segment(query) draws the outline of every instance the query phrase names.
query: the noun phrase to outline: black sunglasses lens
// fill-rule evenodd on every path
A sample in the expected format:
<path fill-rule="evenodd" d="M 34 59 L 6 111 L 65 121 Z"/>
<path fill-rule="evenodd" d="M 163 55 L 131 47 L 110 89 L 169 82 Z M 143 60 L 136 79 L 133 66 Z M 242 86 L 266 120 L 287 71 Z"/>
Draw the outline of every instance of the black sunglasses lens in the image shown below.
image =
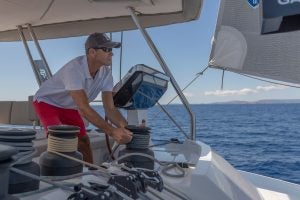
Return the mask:
<path fill-rule="evenodd" d="M 112 50 L 112 48 L 108 48 L 105 47 L 101 48 L 103 51 L 107 52 L 111 52 Z"/>
<path fill-rule="evenodd" d="M 102 47 L 98 48 L 100 47 L 97 48 L 98 47 L 96 47 L 92 49 L 97 49 L 95 50 L 100 49 L 105 52 L 112 52 L 112 48 Z"/>

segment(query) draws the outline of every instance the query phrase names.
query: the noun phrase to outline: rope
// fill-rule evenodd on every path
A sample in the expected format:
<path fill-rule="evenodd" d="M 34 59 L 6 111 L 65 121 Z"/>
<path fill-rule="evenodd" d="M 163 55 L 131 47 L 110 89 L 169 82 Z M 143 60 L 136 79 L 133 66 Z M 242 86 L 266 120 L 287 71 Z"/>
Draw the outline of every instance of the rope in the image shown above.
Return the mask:
<path fill-rule="evenodd" d="M 266 82 L 278 85 L 287 86 L 287 87 L 300 88 L 300 86 L 287 84 L 283 83 L 275 82 L 276 81 L 271 81 L 255 77 L 241 73 L 235 72 L 236 73 L 243 76 L 257 80 Z"/>
<path fill-rule="evenodd" d="M 73 138 L 62 138 L 56 137 L 50 134 L 49 136 L 48 134 L 48 144 L 47 151 L 52 152 L 72 152 L 77 151 L 78 142 L 78 138 L 77 137 Z"/>
<path fill-rule="evenodd" d="M 180 126 L 174 119 L 167 111 L 159 102 L 156 102 L 165 113 L 169 118 L 177 127 L 185 136 L 186 138 L 190 138 L 188 136 L 185 132 Z M 138 91 L 138 93 L 152 101 L 155 102 L 155 100 L 146 94 L 140 91 Z M 156 117 L 155 115 L 154 119 Z"/>
<path fill-rule="evenodd" d="M 202 71 L 197 73 L 195 78 L 186 85 L 182 90 L 182 92 L 190 86 L 194 81 L 200 77 L 200 75 L 204 75 L 203 74 L 209 67 L 208 65 L 207 67 L 202 70 Z M 178 94 L 172 98 L 166 105 L 168 105 L 175 100 L 178 96 Z M 156 117 L 160 112 L 155 115 Z"/>
<path fill-rule="evenodd" d="M 167 176 L 177 178 L 183 177 L 185 176 L 185 172 L 183 168 L 182 168 L 176 163 L 172 164 L 171 164 L 162 168 L 162 173 Z M 175 170 L 177 169 L 181 172 L 179 173 L 172 173 L 168 172 L 172 169 L 174 169 Z"/>
<path fill-rule="evenodd" d="M 158 160 L 154 157 L 147 154 L 141 153 L 128 153 L 124 155 L 119 157 L 115 160 L 110 163 L 113 165 L 119 166 L 119 164 L 117 164 L 119 161 L 125 158 L 133 156 L 142 156 L 150 159 L 154 161 L 162 166 L 166 165 L 162 162 Z"/>
<path fill-rule="evenodd" d="M 165 111 L 164 112 L 169 118 L 177 127 L 184 135 L 186 138 L 190 138 L 189 137 L 187 134 L 176 121 L 166 109 L 158 102 L 157 103 L 161 109 L 161 110 Z"/>
<path fill-rule="evenodd" d="M 223 90 L 224 81 L 224 77 L 225 71 L 223 68 L 222 75 L 221 86 L 221 90 Z"/>
<path fill-rule="evenodd" d="M 12 171 L 16 173 L 29 177 L 35 180 L 39 180 L 45 182 L 49 184 L 63 189 L 69 191 L 73 192 L 73 189 L 59 183 L 57 183 L 50 181 L 49 180 L 33 174 L 26 172 L 22 170 L 20 170 L 14 167 L 12 167 L 11 166 L 10 171 Z"/>
<path fill-rule="evenodd" d="M 69 156 L 65 154 L 59 152 L 53 151 L 48 151 L 50 152 L 63 157 L 69 159 L 80 163 L 90 167 L 95 168 L 102 171 L 102 172 L 106 172 L 107 173 L 106 169 L 104 169 L 104 168 L 97 165 L 86 162 L 78 159 L 71 156 Z"/>
<path fill-rule="evenodd" d="M 115 157 L 114 157 L 112 149 L 110 143 L 108 134 L 105 134 L 106 146 L 108 150 L 110 157 L 112 160 L 115 160 Z M 107 116 L 105 116 L 105 120 L 108 124 L 109 122 L 109 120 Z"/>
<path fill-rule="evenodd" d="M 40 18 L 41 21 L 48 12 L 52 6 L 55 0 L 52 0 L 49 4 L 47 8 Z"/>
<path fill-rule="evenodd" d="M 122 79 L 122 71 L 123 57 L 123 34 L 124 34 L 122 30 L 121 35 L 121 42 L 120 55 L 120 59 L 119 74 L 120 72 L 119 77 L 119 81 L 123 80 Z"/>
<path fill-rule="evenodd" d="M 201 71 L 197 73 L 195 78 L 190 81 L 182 90 L 182 92 L 186 89 L 194 82 L 201 76 L 199 75 L 203 75 L 203 73 L 210 67 L 208 66 Z M 169 104 L 175 100 L 178 96 L 178 94 L 175 94 L 177 95 L 173 97 L 165 106 L 169 105 Z M 161 110 L 157 112 L 154 116 L 155 119 L 161 112 Z M 188 139 L 187 135 L 186 136 Z"/>
<path fill-rule="evenodd" d="M 246 76 L 245 77 L 261 81 L 273 84 L 285 86 L 290 87 L 296 88 L 300 88 L 299 84 L 297 85 L 292 85 L 290 84 L 277 82 L 268 80 L 261 78 L 260 78 L 253 76 L 238 72 L 234 71 L 230 71 L 230 72 L 238 74 L 242 76 Z M 215 69 L 223 70 L 223 75 L 224 73 L 224 71 L 229 71 L 226 68 L 222 67 L 212 66 L 212 68 L 217 68 Z"/>
<path fill-rule="evenodd" d="M 19 164 L 23 164 L 31 162 L 33 157 L 34 157 L 34 155 L 38 152 L 36 149 L 32 151 L 20 152 L 16 155 L 12 157 L 15 157 L 16 161 L 11 164 L 11 166 Z"/>
<path fill-rule="evenodd" d="M 73 138 L 67 138 L 69 139 L 56 137 L 55 136 L 49 135 L 48 138 L 48 146 L 47 151 L 66 158 L 77 162 L 85 165 L 91 167 L 95 168 L 99 170 L 102 170 L 102 172 L 106 172 L 104 169 L 104 168 L 98 166 L 81 160 L 65 154 L 61 153 L 62 152 L 72 152 L 77 151 L 78 139 L 77 137 Z"/>

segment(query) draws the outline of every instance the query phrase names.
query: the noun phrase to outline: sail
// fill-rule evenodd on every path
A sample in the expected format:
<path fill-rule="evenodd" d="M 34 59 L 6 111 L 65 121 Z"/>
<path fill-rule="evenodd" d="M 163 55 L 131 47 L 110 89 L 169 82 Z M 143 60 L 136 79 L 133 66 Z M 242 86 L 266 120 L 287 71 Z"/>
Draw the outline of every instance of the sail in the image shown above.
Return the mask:
<path fill-rule="evenodd" d="M 215 35 L 214 36 L 212 50 L 209 62 L 210 67 L 219 68 L 230 71 L 240 73 L 281 81 L 298 84 L 300 83 L 300 0 L 238 0 L 221 0 Z"/>

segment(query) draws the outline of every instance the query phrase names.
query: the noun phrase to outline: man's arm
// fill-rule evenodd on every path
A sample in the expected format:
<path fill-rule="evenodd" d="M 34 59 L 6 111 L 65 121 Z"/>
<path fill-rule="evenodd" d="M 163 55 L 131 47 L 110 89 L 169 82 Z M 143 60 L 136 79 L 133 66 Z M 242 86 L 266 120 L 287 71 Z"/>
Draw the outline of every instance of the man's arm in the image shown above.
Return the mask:
<path fill-rule="evenodd" d="M 84 90 L 71 90 L 73 91 L 69 91 L 69 92 L 71 96 L 78 108 L 83 117 L 84 117 L 91 123 L 102 130 L 107 134 L 116 140 L 118 143 L 123 144 L 128 143 L 132 138 L 132 133 L 129 131 L 123 128 L 115 128 L 110 125 L 92 108 L 89 104 L 87 96 Z"/>
<path fill-rule="evenodd" d="M 126 120 L 119 111 L 114 105 L 112 94 L 112 92 L 104 91 L 106 92 L 102 92 L 102 100 L 105 111 L 105 113 L 109 120 L 118 127 L 123 127 L 123 128 L 127 126 L 127 122 Z"/>

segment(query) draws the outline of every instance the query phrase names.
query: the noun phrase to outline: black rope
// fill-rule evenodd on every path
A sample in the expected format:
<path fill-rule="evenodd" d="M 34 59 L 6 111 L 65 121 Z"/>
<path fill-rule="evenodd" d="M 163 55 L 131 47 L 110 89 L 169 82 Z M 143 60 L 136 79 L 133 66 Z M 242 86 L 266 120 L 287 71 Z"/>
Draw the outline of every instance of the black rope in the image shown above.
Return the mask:
<path fill-rule="evenodd" d="M 224 79 L 225 69 L 223 69 L 222 76 L 221 86 L 221 90 L 223 90 Z"/>
<path fill-rule="evenodd" d="M 52 0 L 49 4 L 47 8 L 40 18 L 40 20 L 44 18 L 44 17 L 48 12 L 52 6 L 55 0 Z"/>

